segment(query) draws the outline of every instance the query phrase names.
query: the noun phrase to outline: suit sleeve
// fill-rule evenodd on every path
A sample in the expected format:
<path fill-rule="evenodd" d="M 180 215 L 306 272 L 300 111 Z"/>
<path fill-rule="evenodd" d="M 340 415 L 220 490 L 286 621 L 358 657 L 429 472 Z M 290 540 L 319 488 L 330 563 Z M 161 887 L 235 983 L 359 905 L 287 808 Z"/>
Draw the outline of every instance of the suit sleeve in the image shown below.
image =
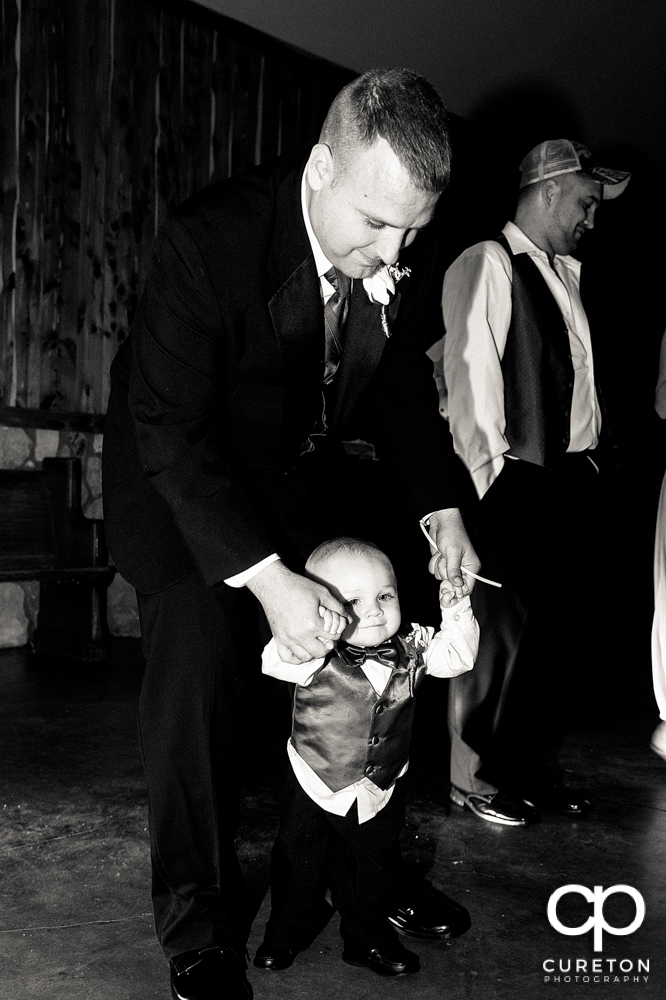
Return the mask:
<path fill-rule="evenodd" d="M 129 392 L 129 402 L 143 472 L 171 509 L 176 525 L 206 583 L 215 584 L 254 565 L 277 549 L 263 514 L 230 453 L 226 387 L 228 342 L 224 316 L 203 256 L 186 226 L 176 218 L 166 221 L 157 238 L 148 279 L 132 332 L 133 361 Z"/>

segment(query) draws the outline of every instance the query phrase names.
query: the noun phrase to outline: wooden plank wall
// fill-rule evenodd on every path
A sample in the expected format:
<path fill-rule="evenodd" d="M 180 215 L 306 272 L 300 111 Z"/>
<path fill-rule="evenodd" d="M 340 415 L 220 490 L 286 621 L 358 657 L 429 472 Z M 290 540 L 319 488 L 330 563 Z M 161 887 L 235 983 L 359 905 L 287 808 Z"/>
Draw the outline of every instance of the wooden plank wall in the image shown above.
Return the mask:
<path fill-rule="evenodd" d="M 139 294 L 144 266 L 157 228 L 168 210 L 200 187 L 315 139 L 331 97 L 352 74 L 182 0 L 0 0 L 0 419 L 8 407 L 39 425 L 39 413 L 103 414 L 107 401 L 109 364 L 130 325 Z"/>

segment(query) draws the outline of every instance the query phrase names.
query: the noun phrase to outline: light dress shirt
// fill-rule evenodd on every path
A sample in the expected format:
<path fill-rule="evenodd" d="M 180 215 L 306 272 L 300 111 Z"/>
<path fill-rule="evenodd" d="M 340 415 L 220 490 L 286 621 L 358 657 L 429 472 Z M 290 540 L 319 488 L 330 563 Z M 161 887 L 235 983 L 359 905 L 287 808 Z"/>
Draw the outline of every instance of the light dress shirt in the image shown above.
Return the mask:
<path fill-rule="evenodd" d="M 301 183 L 301 204 L 303 217 L 315 264 L 320 283 L 322 302 L 324 307 L 336 290 L 324 275 L 333 267 L 324 254 L 312 228 L 307 208 L 305 171 Z M 242 572 L 224 580 L 227 585 L 236 588 L 242 587 L 253 577 L 270 564 L 279 560 L 280 556 L 276 552 L 272 554 Z"/>
<path fill-rule="evenodd" d="M 423 627 L 413 623 L 410 638 L 422 652 L 427 674 L 440 678 L 453 677 L 472 669 L 478 650 L 479 628 L 471 608 L 470 598 L 466 597 L 451 608 L 441 607 L 442 621 L 438 632 L 432 627 Z M 289 759 L 295 776 L 305 793 L 325 811 L 342 816 L 346 815 L 356 800 L 359 824 L 369 820 L 385 807 L 392 795 L 395 783 L 384 791 L 364 776 L 339 791 L 332 791 L 297 752 L 290 739 L 287 745 Z M 280 660 L 274 638 L 270 640 L 262 655 L 262 672 L 281 680 L 307 687 L 325 659 L 319 658 L 300 664 L 289 664 Z M 373 660 L 368 660 L 360 667 L 378 695 L 383 694 L 393 669 Z M 402 777 L 409 767 L 407 762 L 398 776 Z"/>
<path fill-rule="evenodd" d="M 449 421 L 456 452 L 470 471 L 479 497 L 483 496 L 502 469 L 510 447 L 505 435 L 504 391 L 501 365 L 511 318 L 512 263 L 504 248 L 494 241 L 484 241 L 467 249 L 447 270 L 443 287 L 442 302 L 446 336 L 427 352 L 435 364 L 435 375 L 440 395 L 440 411 Z M 601 424 L 601 415 L 595 388 L 592 348 L 589 326 L 580 296 L 580 262 L 573 257 L 556 255 L 551 268 L 547 254 L 536 246 L 514 223 L 508 222 L 503 231 L 513 253 L 528 253 L 543 276 L 563 316 L 569 337 L 574 374 L 569 453 L 596 448 Z"/>

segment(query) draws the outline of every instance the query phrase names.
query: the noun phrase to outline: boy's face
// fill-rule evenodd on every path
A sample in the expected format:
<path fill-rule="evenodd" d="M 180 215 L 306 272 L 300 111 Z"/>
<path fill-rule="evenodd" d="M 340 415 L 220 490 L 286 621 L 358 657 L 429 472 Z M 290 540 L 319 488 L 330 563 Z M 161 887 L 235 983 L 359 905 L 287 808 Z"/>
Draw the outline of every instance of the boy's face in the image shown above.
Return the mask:
<path fill-rule="evenodd" d="M 328 585 L 332 592 L 344 605 L 352 620 L 340 637 L 345 641 L 364 646 L 374 646 L 392 637 L 400 627 L 401 615 L 394 572 L 390 562 L 382 553 L 355 556 L 343 552 L 329 558 L 317 571 L 319 578 Z"/>

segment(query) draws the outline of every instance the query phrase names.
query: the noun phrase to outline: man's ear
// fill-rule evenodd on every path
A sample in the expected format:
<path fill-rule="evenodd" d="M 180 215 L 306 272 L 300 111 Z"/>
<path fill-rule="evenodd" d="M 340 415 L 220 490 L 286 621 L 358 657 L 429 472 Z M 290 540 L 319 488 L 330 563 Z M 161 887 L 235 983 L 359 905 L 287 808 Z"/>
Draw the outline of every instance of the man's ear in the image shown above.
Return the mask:
<path fill-rule="evenodd" d="M 557 200 L 560 193 L 561 187 L 556 178 L 551 178 L 542 185 L 541 194 L 543 201 L 550 210 Z"/>
<path fill-rule="evenodd" d="M 333 161 L 330 147 L 324 143 L 318 143 L 312 148 L 306 168 L 306 178 L 311 189 L 316 191 L 332 183 L 333 175 Z"/>

